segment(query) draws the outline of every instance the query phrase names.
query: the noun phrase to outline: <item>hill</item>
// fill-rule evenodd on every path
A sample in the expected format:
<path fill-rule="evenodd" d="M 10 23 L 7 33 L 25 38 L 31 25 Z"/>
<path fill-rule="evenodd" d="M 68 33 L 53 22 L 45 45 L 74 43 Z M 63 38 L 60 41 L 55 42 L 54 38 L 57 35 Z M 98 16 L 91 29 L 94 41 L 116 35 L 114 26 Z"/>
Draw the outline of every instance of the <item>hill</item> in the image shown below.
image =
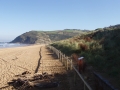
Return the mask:
<path fill-rule="evenodd" d="M 83 35 L 79 36 L 79 35 L 69 39 L 64 40 L 51 44 L 52 45 L 63 52 L 64 53 L 70 56 L 73 53 L 75 53 L 79 55 L 80 56 L 84 56 L 86 60 L 86 62 L 94 68 L 94 70 L 98 72 L 110 81 L 112 85 L 113 85 L 117 88 L 120 89 L 119 82 L 120 84 L 120 56 L 119 58 L 120 52 L 120 25 L 115 25 L 113 26 L 106 27 L 104 28 L 100 28 L 93 31 L 85 35 Z"/>
<path fill-rule="evenodd" d="M 30 31 L 23 34 L 17 37 L 12 41 L 10 42 L 15 43 L 24 43 L 28 44 L 43 43 L 48 43 L 61 40 L 65 39 L 70 38 L 76 35 L 79 35 L 89 32 L 89 30 L 85 30 L 84 32 L 84 30 L 70 29 L 66 29 L 64 30 L 49 31 Z"/>

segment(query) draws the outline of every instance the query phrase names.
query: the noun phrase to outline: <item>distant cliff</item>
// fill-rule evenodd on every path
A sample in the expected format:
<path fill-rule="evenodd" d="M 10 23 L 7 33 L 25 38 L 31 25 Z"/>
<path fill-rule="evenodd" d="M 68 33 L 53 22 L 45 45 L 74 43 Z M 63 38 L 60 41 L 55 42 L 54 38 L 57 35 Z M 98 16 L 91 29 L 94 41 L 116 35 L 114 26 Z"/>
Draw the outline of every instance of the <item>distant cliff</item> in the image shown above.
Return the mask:
<path fill-rule="evenodd" d="M 66 30 L 62 30 L 50 31 L 30 31 L 23 34 L 17 37 L 12 41 L 10 42 L 13 43 L 23 43 L 28 44 L 43 43 L 48 43 L 61 40 L 73 37 L 74 36 L 82 34 L 89 32 L 88 30 L 84 30 L 86 31 L 82 30 L 68 29 L 64 29 Z"/>

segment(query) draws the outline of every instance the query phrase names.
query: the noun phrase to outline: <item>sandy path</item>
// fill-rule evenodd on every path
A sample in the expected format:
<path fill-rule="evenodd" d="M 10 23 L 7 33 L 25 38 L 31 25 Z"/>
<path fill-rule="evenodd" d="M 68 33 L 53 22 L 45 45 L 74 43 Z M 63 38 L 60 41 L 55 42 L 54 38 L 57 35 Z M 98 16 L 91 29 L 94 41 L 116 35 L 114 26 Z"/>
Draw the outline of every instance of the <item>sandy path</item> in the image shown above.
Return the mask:
<path fill-rule="evenodd" d="M 27 71 L 25 70 L 32 72 L 30 73 L 34 73 L 36 69 L 36 67 L 38 63 L 39 58 L 40 58 L 39 54 L 40 48 L 42 46 L 38 45 L 36 45 L 32 46 L 20 47 L 14 48 L 0 49 L 0 88 L 6 86 L 8 81 L 9 81 L 15 77 L 13 76 L 20 74 L 25 71 Z"/>
<path fill-rule="evenodd" d="M 43 46 L 41 48 L 41 54 L 40 67 L 38 70 L 38 73 L 47 72 L 49 74 L 59 73 L 63 73 L 67 71 L 66 70 L 62 63 L 61 63 L 57 57 L 58 56 L 53 55 L 55 54 L 49 51 L 51 50 L 47 49 L 45 48 L 47 47 Z"/>

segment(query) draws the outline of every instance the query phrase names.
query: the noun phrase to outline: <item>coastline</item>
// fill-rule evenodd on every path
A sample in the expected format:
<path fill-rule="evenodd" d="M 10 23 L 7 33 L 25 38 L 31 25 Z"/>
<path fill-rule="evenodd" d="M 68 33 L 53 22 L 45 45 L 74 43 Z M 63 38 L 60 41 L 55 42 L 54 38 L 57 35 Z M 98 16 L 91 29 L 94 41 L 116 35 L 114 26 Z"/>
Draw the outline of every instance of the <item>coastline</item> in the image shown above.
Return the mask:
<path fill-rule="evenodd" d="M 0 49 L 3 48 L 9 48 L 20 47 L 29 46 L 34 44 L 26 44 L 18 43 L 14 43 L 2 42 L 4 43 L 0 42 Z"/>

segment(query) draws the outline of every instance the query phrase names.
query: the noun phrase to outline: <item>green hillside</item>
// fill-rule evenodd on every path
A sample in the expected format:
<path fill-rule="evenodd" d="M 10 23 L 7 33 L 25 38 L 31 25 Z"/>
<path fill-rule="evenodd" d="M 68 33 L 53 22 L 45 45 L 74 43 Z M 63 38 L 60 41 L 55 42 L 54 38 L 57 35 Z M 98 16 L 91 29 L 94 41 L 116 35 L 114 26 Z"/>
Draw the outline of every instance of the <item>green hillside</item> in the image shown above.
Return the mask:
<path fill-rule="evenodd" d="M 70 29 L 65 30 L 67 29 L 63 30 L 59 30 L 53 31 L 30 31 L 23 34 L 17 37 L 12 41 L 10 42 L 15 43 L 24 43 L 28 44 L 43 43 L 51 43 L 52 42 L 61 40 L 73 37 L 74 36 L 83 34 L 89 32 L 88 30 L 83 31 L 85 30 Z"/>
<path fill-rule="evenodd" d="M 69 39 L 63 40 L 59 42 L 53 43 L 52 45 L 63 52 L 64 53 L 70 56 L 73 53 L 75 53 L 81 56 L 84 56 L 88 64 L 93 66 L 96 71 L 103 74 L 106 77 L 110 80 L 113 85 L 120 89 L 119 82 L 120 84 L 120 25 L 117 25 L 113 26 L 102 28 L 97 29 L 85 35 L 79 36 L 79 35 Z"/>

